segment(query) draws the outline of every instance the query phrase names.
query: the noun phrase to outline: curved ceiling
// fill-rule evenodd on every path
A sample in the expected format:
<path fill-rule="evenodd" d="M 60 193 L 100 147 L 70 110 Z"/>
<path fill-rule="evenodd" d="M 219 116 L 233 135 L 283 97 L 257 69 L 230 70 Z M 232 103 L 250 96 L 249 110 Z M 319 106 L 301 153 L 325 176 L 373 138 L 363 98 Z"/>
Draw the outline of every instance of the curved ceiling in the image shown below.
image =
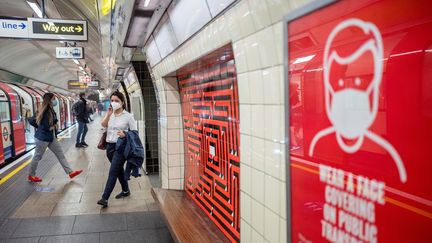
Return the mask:
<path fill-rule="evenodd" d="M 72 60 L 64 59 L 56 59 L 55 54 L 55 47 L 66 45 L 58 41 L 50 40 L 29 40 L 0 38 L 0 69 L 8 71 L 61 88 L 67 89 L 67 81 L 77 79 L 78 66 Z M 87 20 L 88 24 L 88 42 L 76 42 L 76 46 L 83 46 L 85 50 L 85 59 L 79 60 L 84 67 L 85 63 L 91 71 L 101 82 L 101 87 L 106 87 L 108 79 L 108 75 L 103 55 L 101 51 L 101 41 L 97 7 L 97 2 L 92 0 L 71 0 L 53 1 L 45 0 L 45 10 L 48 18 L 74 19 L 80 19 Z M 0 3 L 0 16 L 28 18 L 33 16 L 37 17 L 25 0 L 2 0 Z M 42 1 L 38 1 L 40 7 Z"/>

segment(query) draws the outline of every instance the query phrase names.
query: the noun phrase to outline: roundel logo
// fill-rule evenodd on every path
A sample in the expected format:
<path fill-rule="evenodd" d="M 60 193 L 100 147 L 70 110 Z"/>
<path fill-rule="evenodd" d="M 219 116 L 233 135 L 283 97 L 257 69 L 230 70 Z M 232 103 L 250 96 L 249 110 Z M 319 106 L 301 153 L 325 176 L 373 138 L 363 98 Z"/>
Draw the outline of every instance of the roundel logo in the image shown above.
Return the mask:
<path fill-rule="evenodd" d="M 5 141 L 8 141 L 9 133 L 6 127 L 4 127 L 3 130 L 3 137 Z"/>

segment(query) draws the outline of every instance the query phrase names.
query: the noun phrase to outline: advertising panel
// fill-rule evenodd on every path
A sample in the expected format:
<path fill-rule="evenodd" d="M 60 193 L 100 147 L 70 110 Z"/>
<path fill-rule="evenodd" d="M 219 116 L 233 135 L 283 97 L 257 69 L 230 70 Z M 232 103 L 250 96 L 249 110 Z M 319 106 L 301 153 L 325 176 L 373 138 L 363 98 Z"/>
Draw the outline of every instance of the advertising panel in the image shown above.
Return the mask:
<path fill-rule="evenodd" d="M 287 16 L 285 28 L 286 64 L 287 142 L 287 159 L 289 164 L 287 174 L 288 218 L 289 236 L 292 242 L 432 242 L 432 152 L 432 37 L 431 1 L 377 0 L 366 1 L 347 0 L 342 1 L 317 1 Z"/>

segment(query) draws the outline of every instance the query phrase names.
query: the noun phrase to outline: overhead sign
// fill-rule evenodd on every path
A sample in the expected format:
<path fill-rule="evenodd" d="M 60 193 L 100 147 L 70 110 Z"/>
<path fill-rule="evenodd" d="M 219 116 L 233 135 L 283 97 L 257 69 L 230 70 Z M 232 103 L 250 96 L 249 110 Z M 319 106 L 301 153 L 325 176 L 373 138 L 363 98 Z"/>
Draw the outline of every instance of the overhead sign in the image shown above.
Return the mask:
<path fill-rule="evenodd" d="M 70 90 L 74 89 L 75 90 L 95 89 L 100 89 L 100 82 L 98 81 L 85 82 L 81 82 L 77 80 L 69 80 L 68 83 L 68 89 Z"/>
<path fill-rule="evenodd" d="M 19 38 L 28 38 L 28 24 L 26 19 L 22 20 L 2 19 L 0 19 L 0 37 Z"/>
<path fill-rule="evenodd" d="M 83 59 L 84 57 L 84 48 L 82 47 L 56 47 L 56 58 L 61 59 Z"/>
<path fill-rule="evenodd" d="M 432 2 L 425 0 L 414 1 L 407 5 L 405 0 L 375 0 L 372 5 L 356 0 L 339 1 L 316 1 L 286 17 L 285 31 L 286 89 L 286 114 L 287 168 L 288 223 L 289 242 L 430 242 L 432 229 L 432 155 L 431 151 L 432 119 L 432 68 L 432 35 L 428 34 L 432 26 L 431 12 Z M 387 18 L 375 13 L 389 13 Z"/>
<path fill-rule="evenodd" d="M 29 38 L 47 39 L 64 40 L 87 41 L 87 22 L 82 20 L 70 20 L 54 19 L 50 19 L 28 18 L 29 32 Z"/>

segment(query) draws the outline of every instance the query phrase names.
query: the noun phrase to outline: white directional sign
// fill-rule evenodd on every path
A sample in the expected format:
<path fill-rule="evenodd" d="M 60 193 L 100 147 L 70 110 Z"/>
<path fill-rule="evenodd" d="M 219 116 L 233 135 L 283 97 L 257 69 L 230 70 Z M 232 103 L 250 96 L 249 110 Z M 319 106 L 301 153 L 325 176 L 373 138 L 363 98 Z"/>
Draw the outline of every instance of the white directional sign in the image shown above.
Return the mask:
<path fill-rule="evenodd" d="M 45 39 L 66 40 L 87 41 L 87 22 L 83 20 L 74 20 L 52 19 L 48 19 L 28 18 L 29 32 L 29 37 L 32 38 Z"/>
<path fill-rule="evenodd" d="M 83 47 L 56 47 L 56 58 L 61 59 L 83 59 L 84 57 L 84 51 Z"/>
<path fill-rule="evenodd" d="M 5 19 L 0 19 L 0 37 L 21 38 L 28 38 L 28 25 L 27 20 L 23 20 Z"/>

